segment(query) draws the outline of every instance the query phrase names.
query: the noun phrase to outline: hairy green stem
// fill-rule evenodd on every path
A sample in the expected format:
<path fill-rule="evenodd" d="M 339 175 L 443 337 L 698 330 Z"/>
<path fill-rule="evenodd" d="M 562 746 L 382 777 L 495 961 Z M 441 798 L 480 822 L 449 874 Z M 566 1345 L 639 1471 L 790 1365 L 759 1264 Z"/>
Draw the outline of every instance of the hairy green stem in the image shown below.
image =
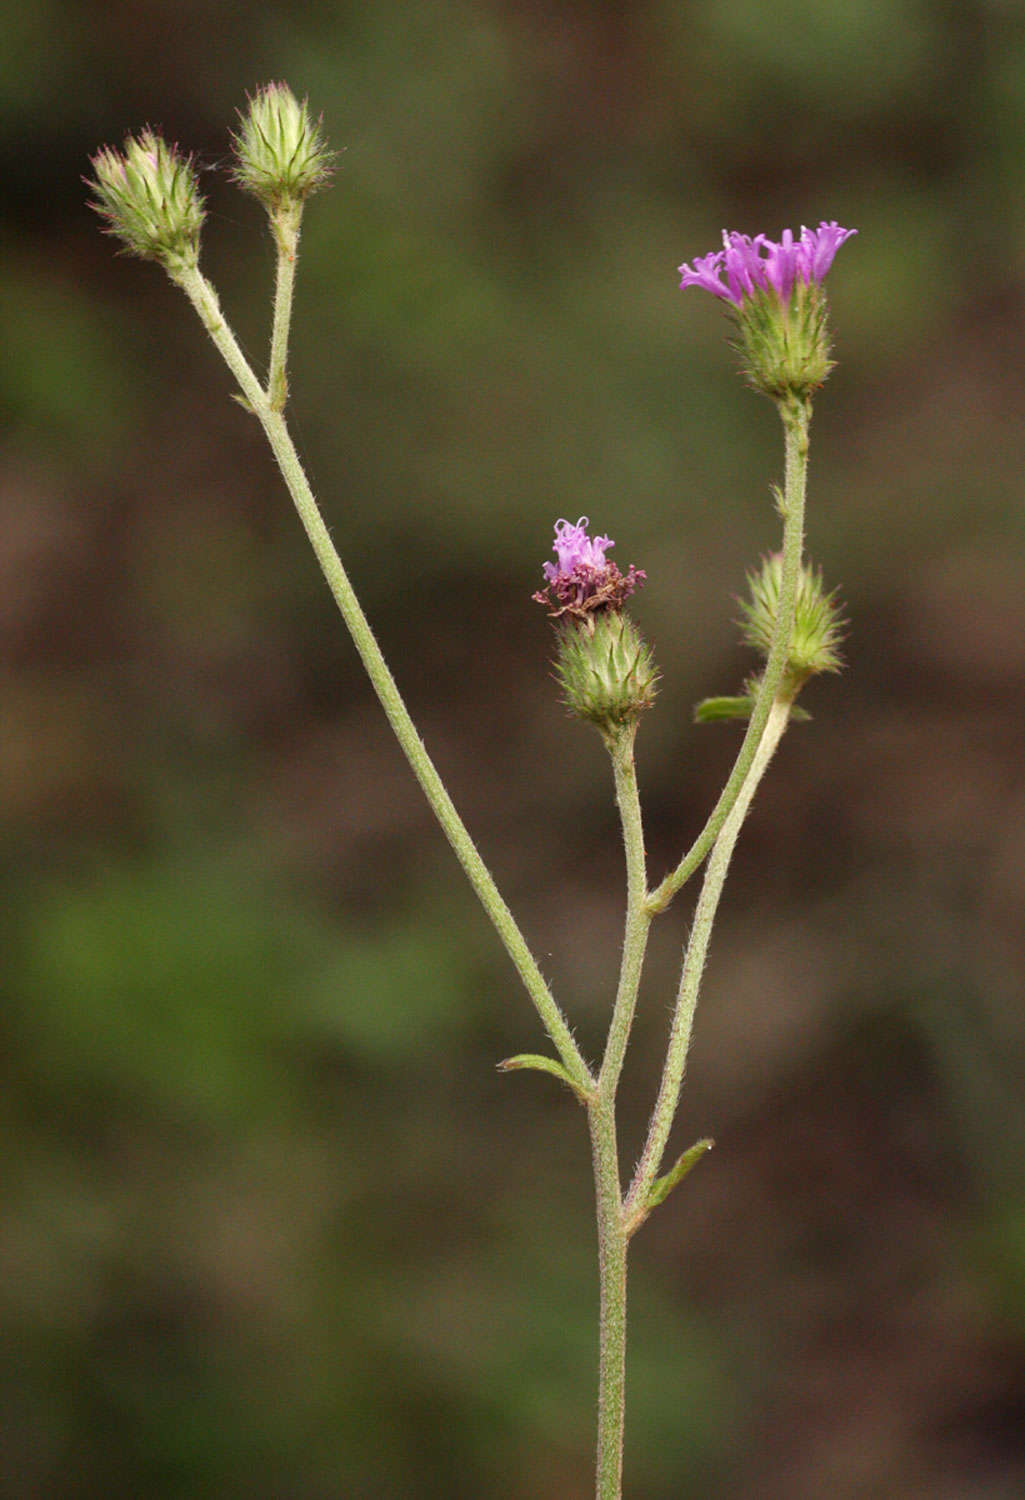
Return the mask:
<path fill-rule="evenodd" d="M 649 1194 L 658 1171 L 673 1122 L 681 1090 L 698 996 L 714 920 L 736 840 L 756 789 L 786 728 L 791 704 L 789 696 L 773 702 L 766 727 L 742 787 L 716 839 L 706 869 L 683 964 L 665 1066 L 645 1145 L 625 1205 L 625 1218 L 631 1227 L 643 1221 Z"/>
<path fill-rule="evenodd" d="M 281 412 L 275 408 L 249 366 L 223 316 L 214 289 L 198 269 L 187 269 L 175 276 L 195 308 L 215 344 L 236 379 L 246 401 L 260 421 L 325 578 L 391 726 L 434 813 L 508 953 L 566 1069 L 586 1094 L 594 1089 L 594 1079 L 551 992 L 519 928 L 475 846 L 421 740 L 360 605 L 323 520 Z"/>
<path fill-rule="evenodd" d="M 675 870 L 665 877 L 648 899 L 648 909 L 654 914 L 664 910 L 705 858 L 736 802 L 759 747 L 787 663 L 803 547 L 810 402 L 794 397 L 779 403 L 785 434 L 785 476 L 783 496 L 784 529 L 782 546 L 783 562 L 778 614 L 772 644 L 743 741 L 723 791 L 702 830 Z"/>
<path fill-rule="evenodd" d="M 618 987 L 599 1079 L 599 1090 L 603 1098 L 614 1101 L 636 1005 L 651 918 L 646 906 L 647 893 L 644 836 L 634 757 L 636 722 L 621 731 L 609 744 L 615 779 L 616 797 L 622 824 L 627 876 L 627 909 Z"/>
<path fill-rule="evenodd" d="M 625 1383 L 627 1256 L 628 1236 L 625 1228 L 619 1171 L 614 1099 L 599 1092 L 589 1103 L 589 1120 L 594 1168 L 598 1234 L 600 1302 L 599 1375 L 596 1482 L 596 1500 L 621 1500 L 625 1410 Z"/>
<path fill-rule="evenodd" d="M 588 1105 L 596 1197 L 600 1287 L 599 1372 L 596 1484 L 597 1500 L 620 1500 L 624 1437 L 627 1262 L 627 1235 L 624 1223 L 615 1114 L 615 1100 L 637 997 L 651 917 L 644 907 L 647 893 L 644 836 L 634 757 L 636 722 L 607 737 L 622 825 L 627 877 L 627 911 L 617 993 L 597 1087 Z"/>
<path fill-rule="evenodd" d="M 272 213 L 271 221 L 277 252 L 275 291 L 267 392 L 269 403 L 273 409 L 279 412 L 284 410 L 288 395 L 287 362 L 293 294 L 300 225 L 303 205 L 300 201 L 287 203 Z"/>

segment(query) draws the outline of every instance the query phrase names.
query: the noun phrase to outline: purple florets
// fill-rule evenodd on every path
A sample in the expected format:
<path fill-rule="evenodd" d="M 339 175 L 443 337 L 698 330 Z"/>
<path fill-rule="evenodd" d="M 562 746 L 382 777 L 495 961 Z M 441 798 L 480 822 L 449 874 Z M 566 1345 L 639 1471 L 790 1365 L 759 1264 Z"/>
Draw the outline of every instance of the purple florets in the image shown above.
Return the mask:
<path fill-rule="evenodd" d="M 797 282 L 818 285 L 826 275 L 841 244 L 858 231 L 842 228 L 834 221 L 821 223 L 815 231 L 803 227 L 798 241 L 789 229 L 783 231 L 780 242 L 773 242 L 761 233 L 753 238 L 734 231 L 723 233 L 723 249 L 680 266 L 681 289 L 694 284 L 740 308 L 745 299 L 763 291 L 773 291 L 782 302 L 788 302 Z M 725 285 L 720 278 L 725 273 Z"/>
<path fill-rule="evenodd" d="M 543 570 L 547 583 L 545 589 L 533 595 L 535 600 L 546 605 L 553 617 L 572 615 L 584 618 L 602 609 L 619 609 L 623 603 L 646 578 L 645 572 L 631 565 L 625 576 L 604 554 L 615 544 L 609 536 L 588 537 L 589 518 L 583 516 L 574 524 L 562 518 L 556 523 L 553 550 L 557 554 L 558 563 L 544 563 Z"/>
<path fill-rule="evenodd" d="M 615 543 L 609 536 L 590 538 L 587 533 L 588 517 L 581 517 L 575 525 L 562 518 L 556 523 L 554 549 L 558 558 L 557 565 L 550 563 L 543 564 L 543 571 L 549 583 L 554 583 L 561 577 L 567 577 L 578 567 L 582 566 L 593 570 L 597 573 L 605 571 L 609 565 L 605 558 L 605 552 Z"/>

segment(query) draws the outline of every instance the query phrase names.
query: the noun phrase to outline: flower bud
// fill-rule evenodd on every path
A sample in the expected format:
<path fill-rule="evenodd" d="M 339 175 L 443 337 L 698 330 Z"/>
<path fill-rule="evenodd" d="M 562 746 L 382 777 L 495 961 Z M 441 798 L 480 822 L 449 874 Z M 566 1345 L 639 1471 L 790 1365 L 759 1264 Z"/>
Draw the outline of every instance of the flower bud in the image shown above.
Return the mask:
<path fill-rule="evenodd" d="M 240 129 L 233 139 L 236 158 L 235 179 L 242 187 L 256 195 L 270 212 L 282 207 L 300 204 L 307 195 L 323 185 L 330 175 L 332 157 L 323 135 L 320 122 L 310 119 L 306 100 L 300 103 L 285 83 L 271 83 L 261 88 L 249 100 L 248 110 L 240 116 Z"/>
<path fill-rule="evenodd" d="M 630 618 L 617 610 L 607 610 L 583 620 L 568 618 L 559 626 L 555 669 L 567 705 L 573 714 L 596 725 L 604 734 L 612 734 L 637 719 L 654 702 L 658 675 L 651 650 Z"/>
<path fill-rule="evenodd" d="M 825 593 L 820 572 L 802 563 L 797 588 L 794 623 L 784 676 L 785 689 L 795 695 L 811 675 L 839 671 L 843 665 L 839 650 L 844 624 L 835 592 Z M 741 602 L 744 617 L 741 622 L 745 641 L 768 658 L 777 617 L 782 576 L 782 556 L 777 553 L 764 559 L 759 570 L 748 575 L 750 598 Z"/>
<path fill-rule="evenodd" d="M 170 274 L 197 267 L 200 229 L 205 213 L 191 157 L 183 157 L 150 129 L 145 129 L 136 137 L 127 137 L 122 152 L 104 146 L 91 161 L 96 178 L 87 180 L 97 199 L 91 206 L 108 221 L 108 232 L 122 239 L 129 253 L 159 261 Z"/>

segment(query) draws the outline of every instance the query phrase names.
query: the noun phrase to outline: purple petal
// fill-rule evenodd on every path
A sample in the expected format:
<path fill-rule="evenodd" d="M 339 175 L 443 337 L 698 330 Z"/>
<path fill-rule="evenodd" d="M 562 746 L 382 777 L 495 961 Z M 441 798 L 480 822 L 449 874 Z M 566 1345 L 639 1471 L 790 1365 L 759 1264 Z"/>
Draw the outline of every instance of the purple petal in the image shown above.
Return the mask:
<path fill-rule="evenodd" d="M 723 231 L 725 267 L 731 300 L 738 306 L 759 287 L 764 286 L 761 265 L 760 248 L 763 237 L 759 236 L 754 240 L 736 231 L 728 233 Z"/>
<path fill-rule="evenodd" d="M 773 289 L 782 301 L 789 301 L 799 266 L 798 251 L 791 229 L 784 229 L 779 243 L 765 240 L 766 255 L 764 263 L 765 284 Z"/>
<path fill-rule="evenodd" d="M 842 228 L 834 221 L 820 223 L 815 232 L 803 227 L 798 241 L 790 229 L 783 230 L 779 243 L 772 241 L 762 234 L 751 237 L 736 231 L 723 231 L 723 249 L 679 266 L 681 289 L 695 284 L 738 307 L 760 291 L 773 291 L 783 303 L 788 301 L 798 280 L 808 284 L 821 282 L 831 266 L 838 247 L 858 231 Z"/>
<path fill-rule="evenodd" d="M 553 582 L 572 573 L 576 568 L 582 565 L 601 573 L 608 565 L 604 553 L 615 544 L 609 536 L 590 538 L 587 533 L 588 517 L 582 517 L 574 524 L 562 518 L 556 523 L 553 549 L 558 557 L 558 564 L 544 563 L 543 568 L 544 575 L 549 582 Z"/>
<path fill-rule="evenodd" d="M 801 240 L 801 269 L 804 280 L 820 283 L 832 265 L 837 250 L 846 240 L 856 234 L 856 230 L 841 228 L 836 221 L 821 223 L 815 232 L 802 227 Z"/>
<path fill-rule="evenodd" d="M 700 258 L 696 258 L 692 268 L 686 262 L 678 268 L 681 275 L 680 289 L 693 285 L 698 286 L 722 298 L 730 299 L 730 294 L 719 279 L 719 273 L 723 260 L 723 251 L 717 251 Z"/>

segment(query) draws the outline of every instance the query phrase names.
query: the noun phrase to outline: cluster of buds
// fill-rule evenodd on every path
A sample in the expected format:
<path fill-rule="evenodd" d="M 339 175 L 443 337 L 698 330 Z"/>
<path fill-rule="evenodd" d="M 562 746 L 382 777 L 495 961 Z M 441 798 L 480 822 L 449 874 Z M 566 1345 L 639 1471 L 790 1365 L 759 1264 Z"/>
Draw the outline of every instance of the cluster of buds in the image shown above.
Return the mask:
<path fill-rule="evenodd" d="M 96 201 L 91 205 L 107 222 L 107 231 L 121 239 L 129 253 L 161 263 L 171 276 L 197 267 L 200 229 L 204 218 L 204 207 L 191 157 L 185 157 L 148 128 L 137 136 L 127 138 L 121 151 L 104 146 L 92 160 L 95 176 L 91 183 Z"/>
<path fill-rule="evenodd" d="M 735 319 L 739 335 L 737 346 L 747 378 L 756 389 L 779 401 L 793 396 L 804 401 L 823 383 L 832 367 L 828 329 L 828 310 L 822 283 L 840 246 L 857 231 L 842 228 L 835 222 L 822 222 L 816 230 L 802 229 L 799 239 L 787 228 L 777 243 L 760 234 L 753 238 L 736 232 L 723 232 L 723 249 L 680 266 L 681 288 L 699 286 L 726 302 Z"/>
<path fill-rule="evenodd" d="M 645 580 L 645 572 L 631 565 L 625 574 L 605 554 L 614 544 L 609 536 L 588 536 L 588 519 L 584 516 L 575 524 L 562 519 L 556 524 L 554 546 L 557 562 L 542 565 L 547 586 L 532 597 L 546 606 L 557 627 L 556 675 L 571 713 L 594 724 L 607 736 L 614 736 L 637 719 L 654 701 L 658 675 L 650 649 L 632 620 L 623 611 L 623 603 Z"/>
<path fill-rule="evenodd" d="M 197 268 L 200 230 L 205 213 L 193 161 L 148 128 L 135 137 L 129 137 L 121 150 L 104 146 L 92 160 L 94 177 L 88 182 L 96 198 L 92 205 L 107 222 L 107 230 L 121 239 L 129 253 L 160 262 L 172 277 Z M 277 83 L 260 88 L 250 100 L 234 142 L 236 157 L 235 179 L 262 201 L 273 219 L 282 213 L 294 215 L 293 230 L 306 197 L 329 179 L 332 158 L 319 123 L 311 120 L 306 101 L 300 103 L 285 84 Z"/>

